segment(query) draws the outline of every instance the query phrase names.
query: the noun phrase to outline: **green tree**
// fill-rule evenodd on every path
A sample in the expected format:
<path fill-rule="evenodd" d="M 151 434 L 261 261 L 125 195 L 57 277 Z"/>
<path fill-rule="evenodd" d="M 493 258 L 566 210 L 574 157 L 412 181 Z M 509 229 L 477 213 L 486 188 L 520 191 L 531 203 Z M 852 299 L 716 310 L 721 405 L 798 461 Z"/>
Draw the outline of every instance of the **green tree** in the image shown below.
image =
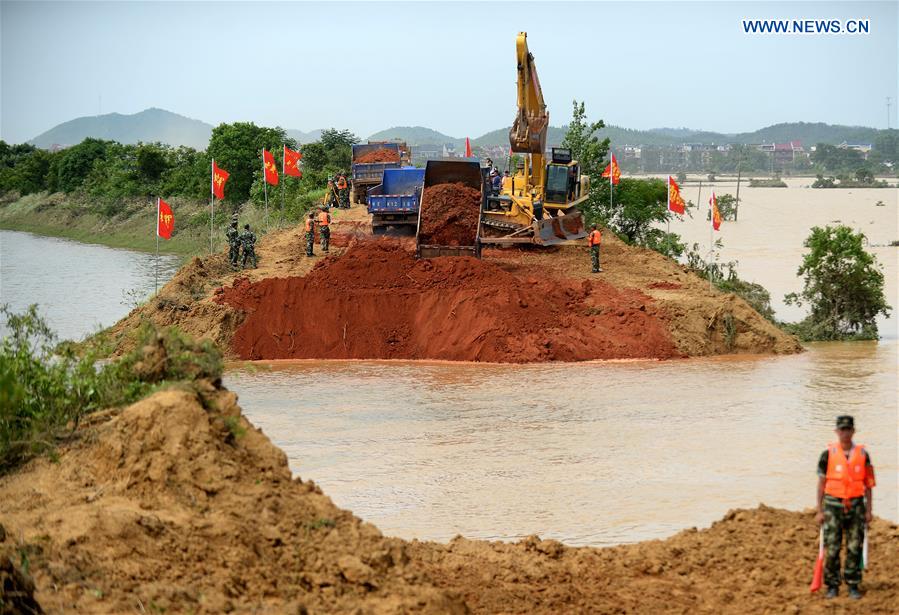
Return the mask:
<path fill-rule="evenodd" d="M 667 208 L 667 183 L 660 179 L 642 179 L 622 178 L 619 184 L 615 186 L 611 203 L 609 182 L 602 181 L 591 187 L 591 197 L 583 208 L 588 224 L 598 222 L 610 229 L 629 243 L 651 247 L 680 245 L 680 251 L 684 250 L 682 244 L 665 237 L 666 232 L 653 226 L 666 222 L 669 218 L 669 212 Z"/>
<path fill-rule="evenodd" d="M 788 304 L 809 305 L 809 316 L 795 327 L 800 336 L 808 340 L 872 339 L 878 338 L 876 319 L 880 313 L 887 317 L 892 309 L 886 302 L 883 289 L 884 277 L 876 258 L 864 250 L 865 236 L 842 225 L 834 227 L 814 227 L 803 245 L 810 250 L 805 254 L 797 275 L 805 278 L 802 292 L 789 294 L 784 298 Z"/>
<path fill-rule="evenodd" d="M 605 125 L 602 119 L 595 122 L 588 122 L 584 103 L 573 100 L 573 117 L 561 145 L 571 149 L 573 159 L 578 161 L 583 172 L 587 174 L 595 173 L 598 178 L 602 170 L 600 166 L 608 152 L 610 141 L 607 137 L 601 141 L 596 135 Z"/>
<path fill-rule="evenodd" d="M 78 189 L 91 171 L 97 161 L 101 161 L 105 159 L 108 147 L 114 142 L 91 138 L 87 138 L 81 143 L 63 150 L 53 158 L 48 175 L 48 187 L 51 192 L 60 191 L 69 193 Z"/>
<path fill-rule="evenodd" d="M 168 168 L 169 164 L 167 153 L 167 147 L 159 143 L 149 144 L 138 143 L 136 157 L 136 164 L 137 170 L 141 178 L 149 182 L 155 182 L 159 180 Z"/>
<path fill-rule="evenodd" d="M 279 171 L 283 144 L 293 149 L 297 148 L 295 141 L 287 137 L 286 132 L 280 127 L 274 128 L 258 127 L 254 123 L 239 122 L 231 124 L 221 124 L 213 129 L 206 155 L 216 160 L 218 165 L 228 171 L 230 175 L 226 190 L 226 200 L 232 204 L 242 203 L 249 198 L 255 172 L 262 170 L 262 149 L 265 148 L 272 152 L 276 160 Z"/>

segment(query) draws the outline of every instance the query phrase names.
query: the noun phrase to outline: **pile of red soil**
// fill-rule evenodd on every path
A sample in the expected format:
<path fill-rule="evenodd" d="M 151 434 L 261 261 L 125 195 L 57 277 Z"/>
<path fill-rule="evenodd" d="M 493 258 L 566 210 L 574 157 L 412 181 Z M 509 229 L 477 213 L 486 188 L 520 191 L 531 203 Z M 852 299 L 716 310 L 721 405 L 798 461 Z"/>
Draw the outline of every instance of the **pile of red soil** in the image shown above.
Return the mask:
<path fill-rule="evenodd" d="M 422 195 L 420 240 L 423 245 L 464 246 L 473 245 L 476 238 L 480 212 L 481 195 L 479 191 L 461 183 L 448 183 L 427 187 Z"/>
<path fill-rule="evenodd" d="M 215 298 L 247 314 L 232 340 L 232 349 L 239 357 L 251 360 L 301 358 L 332 359 L 429 359 L 523 363 L 528 362 L 628 358 L 669 358 L 679 356 L 663 317 L 650 298 L 636 291 L 617 289 L 601 281 L 549 279 L 538 270 L 525 269 L 514 275 L 494 264 L 468 257 L 448 257 L 418 261 L 396 241 L 371 241 L 354 244 L 342 256 L 323 260 L 308 276 L 264 279 L 254 283 L 241 278 Z"/>
<path fill-rule="evenodd" d="M 398 162 L 400 159 L 399 153 L 395 150 L 387 148 L 381 148 L 365 153 L 354 159 L 354 163 L 368 164 L 369 163 L 392 162 Z"/>

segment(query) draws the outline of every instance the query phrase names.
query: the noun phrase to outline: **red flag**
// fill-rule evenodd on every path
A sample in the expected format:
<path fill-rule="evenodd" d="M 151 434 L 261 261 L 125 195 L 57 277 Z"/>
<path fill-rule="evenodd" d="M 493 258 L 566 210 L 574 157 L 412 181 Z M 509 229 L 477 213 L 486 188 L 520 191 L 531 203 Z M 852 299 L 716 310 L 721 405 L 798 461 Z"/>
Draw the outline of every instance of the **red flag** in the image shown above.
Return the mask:
<path fill-rule="evenodd" d="M 264 169 L 265 181 L 272 185 L 278 185 L 279 177 L 275 163 L 274 158 L 272 153 L 265 149 L 263 149 Z"/>
<path fill-rule="evenodd" d="M 720 227 L 722 219 L 718 207 L 717 203 L 717 199 L 714 191 L 709 201 L 711 208 L 711 219 L 713 228 L 717 231 L 720 230 Z"/>
<path fill-rule="evenodd" d="M 611 183 L 615 185 L 619 184 L 621 175 L 620 168 L 614 155 L 612 155 L 611 160 L 609 164 L 602 173 L 602 177 L 611 177 Z"/>
<path fill-rule="evenodd" d="M 302 177 L 302 173 L 299 167 L 299 162 L 302 158 L 302 153 L 288 149 L 285 144 L 283 154 L 283 162 L 284 160 L 283 170 L 285 174 L 299 178 Z"/>
<path fill-rule="evenodd" d="M 673 212 L 682 215 L 685 213 L 685 203 L 680 193 L 679 187 L 674 178 L 670 176 L 668 178 L 668 209 Z"/>
<path fill-rule="evenodd" d="M 214 160 L 212 162 L 212 191 L 215 196 L 220 199 L 224 199 L 224 186 L 229 177 L 229 173 L 217 166 Z"/>
<path fill-rule="evenodd" d="M 472 152 L 469 138 L 467 137 L 466 136 L 465 151 L 465 157 L 468 158 L 472 157 Z"/>
<path fill-rule="evenodd" d="M 170 239 L 174 229 L 174 216 L 171 207 L 164 201 L 160 197 L 157 200 L 157 235 L 166 239 Z"/>
<path fill-rule="evenodd" d="M 823 585 L 823 573 L 825 554 L 823 540 L 823 528 L 819 534 L 819 550 L 813 574 L 813 579 L 810 585 L 810 592 L 816 592 Z"/>

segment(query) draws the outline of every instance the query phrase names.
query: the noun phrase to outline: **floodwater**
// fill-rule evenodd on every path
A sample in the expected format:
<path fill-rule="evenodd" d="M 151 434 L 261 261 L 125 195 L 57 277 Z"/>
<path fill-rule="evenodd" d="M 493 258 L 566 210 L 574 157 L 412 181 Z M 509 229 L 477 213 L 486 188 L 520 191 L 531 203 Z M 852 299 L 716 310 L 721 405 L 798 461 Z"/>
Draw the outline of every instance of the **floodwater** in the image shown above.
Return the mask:
<path fill-rule="evenodd" d="M 875 189 L 810 189 L 813 178 L 786 178 L 787 188 L 748 188 L 748 181 L 741 182 L 739 217 L 738 222 L 723 222 L 720 231 L 711 233 L 714 240 L 721 240 L 723 247 L 717 251 L 719 262 L 738 261 L 738 273 L 742 279 L 762 284 L 771 294 L 772 304 L 779 318 L 789 321 L 799 321 L 806 315 L 805 307 L 784 305 L 784 294 L 802 291 L 802 279 L 795 277 L 805 251 L 802 245 L 812 227 L 842 224 L 864 233 L 868 241 L 868 249 L 883 267 L 887 302 L 895 308 L 889 319 L 878 318 L 881 337 L 896 339 L 899 320 L 899 302 L 897 294 L 899 247 L 889 246 L 890 242 L 899 240 L 898 192 L 895 188 Z M 736 195 L 736 180 L 730 178 L 710 184 L 703 180 L 700 195 L 699 176 L 688 176 L 689 183 L 681 190 L 684 198 L 700 205 L 699 210 L 691 210 L 694 215 L 671 223 L 671 231 L 680 234 L 689 247 L 695 242 L 704 256 L 708 253 L 710 242 L 710 224 L 706 218 L 710 193 Z"/>
<path fill-rule="evenodd" d="M 246 415 L 286 452 L 294 473 L 317 482 L 335 502 L 392 535 L 445 541 L 458 533 L 475 538 L 514 539 L 533 533 L 575 544 L 604 545 L 667 536 L 682 528 L 709 525 L 731 508 L 765 504 L 795 509 L 814 506 L 816 457 L 831 438 L 834 416 L 847 412 L 856 415 L 859 441 L 868 444 L 878 475 L 874 513 L 899 522 L 896 315 L 880 321 L 883 342 L 814 344 L 802 355 L 782 357 L 730 357 L 662 362 L 644 361 L 519 366 L 414 362 L 281 362 L 231 365 L 224 383 L 238 393 Z M 898 238 L 896 190 L 811 190 L 803 180 L 789 180 L 790 189 L 741 188 L 740 222 L 723 224 L 721 260 L 739 260 L 740 276 L 769 288 L 778 317 L 798 321 L 803 309 L 782 305 L 783 294 L 801 289 L 796 274 L 809 228 L 838 220 L 864 231 L 885 272 L 888 301 L 896 308 L 897 248 L 877 247 Z M 19 233 L 0 232 L 0 300 L 20 309 L 36 301 L 61 337 L 78 338 L 127 314 L 127 291 L 152 292 L 154 271 L 152 256 Z M 708 228 L 703 211 L 671 228 L 708 248 Z M 159 282 L 171 275 L 178 261 L 168 258 Z M 717 182 L 716 193 L 734 192 L 735 182 Z M 685 198 L 697 201 L 697 185 L 687 184 Z M 701 201 L 706 204 L 710 189 L 704 184 Z"/>
<path fill-rule="evenodd" d="M 61 339 L 79 339 L 99 329 L 113 324 L 154 292 L 157 273 L 155 255 L 21 232 L 0 230 L 0 304 L 7 303 L 14 312 L 22 312 L 31 304 L 38 303 L 40 311 Z M 158 275 L 160 287 L 172 277 L 179 267 L 179 258 L 169 255 L 159 255 Z M 6 333 L 5 322 L 0 321 L 0 336 Z"/>
<path fill-rule="evenodd" d="M 603 545 L 665 537 L 682 528 L 706 526 L 732 508 L 767 504 L 796 510 L 814 506 L 817 457 L 832 437 L 834 417 L 848 412 L 856 416 L 859 441 L 868 445 L 880 479 L 874 506 L 877 514 L 897 521 L 897 343 L 821 343 L 796 356 L 530 365 L 501 365 L 399 362 L 279 362 L 238 366 L 228 371 L 224 384 L 238 392 L 245 414 L 287 454 L 294 474 L 315 480 L 336 503 L 378 526 L 384 533 L 408 538 L 447 540 L 457 534 L 484 539 L 515 539 L 534 533 L 576 545 Z"/>

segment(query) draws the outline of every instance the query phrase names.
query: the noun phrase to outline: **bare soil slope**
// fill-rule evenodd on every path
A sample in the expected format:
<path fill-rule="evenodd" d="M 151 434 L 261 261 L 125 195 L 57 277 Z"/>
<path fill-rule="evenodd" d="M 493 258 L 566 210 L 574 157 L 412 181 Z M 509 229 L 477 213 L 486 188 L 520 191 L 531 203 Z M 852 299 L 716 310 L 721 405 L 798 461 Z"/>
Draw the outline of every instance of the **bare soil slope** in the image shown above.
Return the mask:
<path fill-rule="evenodd" d="M 842 597 L 833 603 L 807 593 L 818 540 L 812 514 L 766 508 L 734 511 L 707 530 L 687 530 L 669 539 L 601 549 L 570 547 L 534 536 L 514 544 L 479 542 L 458 538 L 445 545 L 383 537 L 376 528 L 337 508 L 312 482 L 291 477 L 284 454 L 241 416 L 235 395 L 205 380 L 187 389 L 162 391 L 125 409 L 93 415 L 55 462 L 42 458 L 1 479 L 0 579 L 27 594 L 31 584 L 12 573 L 5 558 L 27 562 L 36 587 L 34 596 L 48 612 L 343 613 L 895 613 L 899 598 L 899 527 L 876 518 L 871 533 L 871 565 L 864 578 L 865 599 L 855 604 Z"/>
<path fill-rule="evenodd" d="M 662 358 L 737 353 L 793 353 L 802 350 L 797 340 L 768 322 L 740 298 L 709 288 L 708 283 L 658 253 L 626 245 L 606 232 L 602 250 L 604 274 L 591 274 L 587 246 L 578 244 L 551 248 L 486 249 L 481 263 L 450 264 L 451 256 L 420 263 L 410 263 L 413 239 L 371 238 L 364 208 L 358 207 L 334 213 L 330 257 L 305 257 L 302 230 L 293 228 L 269 232 L 258 242 L 259 269 L 232 272 L 223 253 L 191 261 L 145 305 L 136 309 L 108 331 L 119 352 L 131 346 L 128 334 L 145 318 L 161 326 L 175 325 L 194 336 L 213 339 L 231 358 L 444 358 L 454 360 L 511 361 L 583 360 L 625 357 Z M 469 344 L 469 348 L 434 348 L 418 343 L 438 329 L 456 344 Z M 278 339 L 265 329 L 248 324 L 238 338 L 234 333 L 253 318 L 279 322 Z M 542 323 L 551 313 L 553 320 L 546 335 L 534 335 L 531 323 Z M 312 341 L 305 331 L 313 314 L 324 318 Z M 448 275 L 438 294 L 431 282 L 437 274 Z M 404 317 L 395 322 L 377 315 L 392 315 L 399 305 Z M 363 331 L 378 338 L 367 345 L 359 343 Z M 254 303 L 252 297 L 271 297 L 281 303 Z M 317 296 L 305 292 L 314 285 L 323 289 Z M 484 275 L 495 274 L 493 292 Z M 617 319 L 613 332 L 602 328 Z M 461 302 L 468 316 L 459 319 Z M 476 277 L 481 287 L 468 288 Z M 479 326 L 476 316 L 489 319 Z M 376 286 L 389 278 L 389 286 Z M 598 325 L 592 332 L 587 323 Z"/>

